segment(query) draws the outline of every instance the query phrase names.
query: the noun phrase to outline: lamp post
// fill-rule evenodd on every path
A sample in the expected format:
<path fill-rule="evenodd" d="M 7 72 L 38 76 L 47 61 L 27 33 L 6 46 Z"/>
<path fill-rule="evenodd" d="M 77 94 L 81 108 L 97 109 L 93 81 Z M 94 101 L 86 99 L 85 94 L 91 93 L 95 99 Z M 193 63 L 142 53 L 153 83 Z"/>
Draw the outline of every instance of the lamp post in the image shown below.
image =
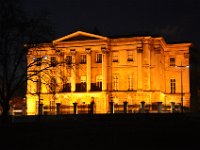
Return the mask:
<path fill-rule="evenodd" d="M 182 71 L 183 73 L 183 68 L 189 68 L 189 65 L 184 66 L 183 64 L 182 66 L 182 62 L 181 60 L 181 65 L 180 66 L 176 66 L 176 67 L 180 67 L 181 69 L 181 74 L 180 72 L 181 77 L 180 75 L 181 85 L 181 113 L 183 113 L 183 105 L 184 107 L 183 102 L 183 78 Z"/>

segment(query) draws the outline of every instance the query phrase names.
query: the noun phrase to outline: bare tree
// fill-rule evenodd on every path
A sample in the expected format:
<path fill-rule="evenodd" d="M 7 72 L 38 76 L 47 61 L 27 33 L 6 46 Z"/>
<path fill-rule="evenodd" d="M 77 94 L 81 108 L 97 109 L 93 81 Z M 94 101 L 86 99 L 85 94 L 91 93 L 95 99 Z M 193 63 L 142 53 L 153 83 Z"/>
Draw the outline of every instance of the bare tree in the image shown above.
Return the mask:
<path fill-rule="evenodd" d="M 9 102 L 13 97 L 18 89 L 24 85 L 30 76 L 27 76 L 27 69 L 37 62 L 34 61 L 27 65 L 26 54 L 27 56 L 27 50 L 36 44 L 44 41 L 48 41 L 52 38 L 53 34 L 53 27 L 49 23 L 46 15 L 40 15 L 32 17 L 27 15 L 23 10 L 21 1 L 17 0 L 0 0 L 0 105 L 3 109 L 2 116 L 3 119 L 8 119 L 9 113 Z M 35 44 L 30 44 L 34 42 Z"/>

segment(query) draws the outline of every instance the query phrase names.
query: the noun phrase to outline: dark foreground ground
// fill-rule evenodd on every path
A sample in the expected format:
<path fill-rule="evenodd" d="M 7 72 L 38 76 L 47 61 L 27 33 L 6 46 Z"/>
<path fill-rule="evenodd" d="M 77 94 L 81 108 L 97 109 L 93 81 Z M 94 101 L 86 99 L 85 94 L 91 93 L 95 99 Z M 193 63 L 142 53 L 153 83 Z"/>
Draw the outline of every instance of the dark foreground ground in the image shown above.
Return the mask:
<path fill-rule="evenodd" d="M 200 149 L 200 114 L 112 114 L 106 114 L 102 115 L 77 115 L 55 116 L 42 116 L 38 122 L 35 116 L 27 117 L 15 117 L 12 124 L 6 127 L 4 126 L 0 126 L 0 150 L 6 150 L 10 149 L 14 150 L 18 149 L 23 150 L 49 150 L 56 149 L 54 150 L 80 149 L 86 150 L 89 149 L 118 149 L 129 150 L 152 149 L 156 150 L 185 149 Z"/>

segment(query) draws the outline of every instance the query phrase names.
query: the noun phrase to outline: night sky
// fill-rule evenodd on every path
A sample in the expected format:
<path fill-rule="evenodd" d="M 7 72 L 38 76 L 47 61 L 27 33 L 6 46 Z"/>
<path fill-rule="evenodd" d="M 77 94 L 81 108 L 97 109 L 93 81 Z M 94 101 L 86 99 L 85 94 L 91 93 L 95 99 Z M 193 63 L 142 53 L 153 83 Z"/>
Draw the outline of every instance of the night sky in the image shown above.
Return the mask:
<path fill-rule="evenodd" d="M 50 19 L 53 23 L 55 27 L 56 31 L 56 38 L 60 37 L 81 29 L 81 30 L 91 32 L 93 31 L 95 27 L 100 31 L 101 35 L 106 35 L 135 34 L 142 34 L 157 35 L 164 36 L 167 42 L 171 43 L 178 42 L 191 42 L 199 46 L 200 46 L 200 4 L 199 0 L 28 0 L 25 4 L 28 11 L 32 12 L 36 12 L 41 11 L 50 13 Z"/>

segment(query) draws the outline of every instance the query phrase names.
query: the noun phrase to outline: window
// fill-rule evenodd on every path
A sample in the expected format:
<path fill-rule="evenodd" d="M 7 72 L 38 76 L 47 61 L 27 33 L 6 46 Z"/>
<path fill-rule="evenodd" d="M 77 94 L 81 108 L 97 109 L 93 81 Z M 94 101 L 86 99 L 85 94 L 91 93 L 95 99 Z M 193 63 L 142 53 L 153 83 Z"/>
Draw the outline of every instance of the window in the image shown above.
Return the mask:
<path fill-rule="evenodd" d="M 81 55 L 81 58 L 80 63 L 82 64 L 86 64 L 86 55 Z"/>
<path fill-rule="evenodd" d="M 56 80 L 53 76 L 53 78 L 51 78 L 50 87 L 50 91 L 51 93 L 55 93 L 56 91 Z"/>
<path fill-rule="evenodd" d="M 41 79 L 38 79 L 37 82 L 37 86 L 36 84 L 37 88 L 37 93 L 41 93 Z"/>
<path fill-rule="evenodd" d="M 96 56 L 96 63 L 102 63 L 102 54 L 101 53 L 97 53 Z"/>
<path fill-rule="evenodd" d="M 64 83 L 63 84 L 63 90 L 61 91 L 66 92 L 71 92 L 71 78 L 69 77 L 67 77 L 67 81 Z"/>
<path fill-rule="evenodd" d="M 56 57 L 51 57 L 51 66 L 54 67 L 57 65 Z"/>
<path fill-rule="evenodd" d="M 129 50 L 128 52 L 127 50 L 127 61 L 133 61 L 133 51 Z"/>
<path fill-rule="evenodd" d="M 80 91 L 86 91 L 86 76 L 81 76 L 81 80 Z"/>
<path fill-rule="evenodd" d="M 36 64 L 36 66 L 41 66 L 42 62 L 42 58 L 40 56 L 39 58 L 35 58 Z"/>
<path fill-rule="evenodd" d="M 175 66 L 175 58 L 170 58 L 170 66 Z"/>
<path fill-rule="evenodd" d="M 66 63 L 67 65 L 71 65 L 72 63 L 72 56 L 66 56 Z"/>
<path fill-rule="evenodd" d="M 114 87 L 113 90 L 116 91 L 118 90 L 118 81 L 119 83 L 118 76 L 116 74 L 113 78 L 113 83 Z"/>
<path fill-rule="evenodd" d="M 133 90 L 133 79 L 131 75 L 129 75 L 128 78 L 128 90 Z"/>
<path fill-rule="evenodd" d="M 118 62 L 118 52 L 113 52 L 113 60 L 111 61 L 115 62 Z"/>
<path fill-rule="evenodd" d="M 174 79 L 170 79 L 170 87 L 171 93 L 176 93 L 176 80 Z"/>
<path fill-rule="evenodd" d="M 101 91 L 102 89 L 102 77 L 103 76 L 100 75 L 96 76 L 96 89 L 97 91 Z"/>

